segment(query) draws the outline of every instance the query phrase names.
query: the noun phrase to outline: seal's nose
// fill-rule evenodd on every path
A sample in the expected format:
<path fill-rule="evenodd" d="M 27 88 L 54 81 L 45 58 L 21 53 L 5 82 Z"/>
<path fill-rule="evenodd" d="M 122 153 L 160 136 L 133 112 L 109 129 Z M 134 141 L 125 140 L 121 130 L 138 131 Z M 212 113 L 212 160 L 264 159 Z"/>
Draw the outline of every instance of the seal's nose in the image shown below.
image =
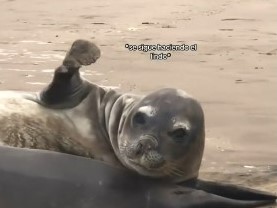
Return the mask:
<path fill-rule="evenodd" d="M 150 135 L 145 135 L 141 137 L 138 142 L 137 147 L 137 155 L 141 154 L 145 151 L 154 150 L 158 147 L 158 142 L 156 138 L 154 136 Z"/>

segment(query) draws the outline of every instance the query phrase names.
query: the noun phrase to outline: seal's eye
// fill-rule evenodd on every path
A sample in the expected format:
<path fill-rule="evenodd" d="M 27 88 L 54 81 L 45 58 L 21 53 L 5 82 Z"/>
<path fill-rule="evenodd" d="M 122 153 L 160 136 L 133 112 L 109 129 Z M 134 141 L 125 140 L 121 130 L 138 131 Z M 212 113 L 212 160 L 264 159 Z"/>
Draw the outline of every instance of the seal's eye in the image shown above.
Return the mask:
<path fill-rule="evenodd" d="M 174 141 L 178 143 L 182 143 L 184 141 L 187 134 L 187 130 L 184 128 L 179 128 L 177 129 L 176 129 L 168 133 L 170 137 L 171 136 L 172 137 Z"/>
<path fill-rule="evenodd" d="M 142 112 L 138 112 L 134 115 L 133 120 L 134 124 L 138 124 L 142 125 L 146 123 L 146 121 L 145 114 L 141 113 Z"/>

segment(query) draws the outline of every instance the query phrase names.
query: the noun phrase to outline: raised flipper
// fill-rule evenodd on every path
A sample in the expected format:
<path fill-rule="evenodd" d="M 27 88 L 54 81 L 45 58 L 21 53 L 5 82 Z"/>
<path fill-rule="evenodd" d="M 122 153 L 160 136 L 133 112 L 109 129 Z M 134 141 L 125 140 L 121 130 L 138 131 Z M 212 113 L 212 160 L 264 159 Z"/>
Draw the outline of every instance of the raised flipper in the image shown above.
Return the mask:
<path fill-rule="evenodd" d="M 40 150 L 34 150 L 4 147 L 0 147 L 0 207 L 11 208 L 19 208 L 23 207 L 34 208 L 40 207 L 41 208 L 74 208 L 78 207 L 83 208 L 99 207 L 104 208 L 112 208 L 116 207 L 127 208 L 226 208 L 230 207 L 247 208 L 273 203 L 273 200 L 249 201 L 231 199 L 223 197 L 192 188 L 180 186 L 163 182 L 158 180 L 153 180 L 131 173 L 124 169 L 115 168 L 101 162 L 76 156 L 59 153 Z"/>
<path fill-rule="evenodd" d="M 89 65 L 96 62 L 96 61 L 100 56 L 100 50 L 94 43 L 84 40 L 76 40 L 72 45 L 65 58 L 63 61 L 63 64 L 56 69 L 54 75 L 52 82 L 44 89 L 40 92 L 39 97 L 37 102 L 49 108 L 71 108 L 77 106 L 88 94 L 93 86 L 92 84 L 86 81 L 81 78 L 79 70 L 82 65 Z"/>

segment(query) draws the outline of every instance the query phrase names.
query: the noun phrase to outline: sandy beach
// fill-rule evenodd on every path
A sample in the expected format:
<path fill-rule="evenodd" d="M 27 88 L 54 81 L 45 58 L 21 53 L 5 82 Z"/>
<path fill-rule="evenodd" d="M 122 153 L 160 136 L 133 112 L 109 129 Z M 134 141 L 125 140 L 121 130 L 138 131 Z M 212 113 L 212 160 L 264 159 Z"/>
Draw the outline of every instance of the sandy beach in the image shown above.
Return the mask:
<path fill-rule="evenodd" d="M 1 19 L 0 46 L 0 90 L 19 90 L 36 91 L 41 89 L 51 80 L 54 69 L 60 65 L 66 51 L 75 39 L 87 39 L 93 41 L 101 48 L 102 56 L 97 63 L 82 70 L 83 76 L 96 84 L 113 87 L 122 92 L 130 92 L 142 95 L 163 87 L 182 88 L 201 102 L 205 113 L 206 129 L 206 146 L 201 173 L 202 178 L 239 184 L 275 193 L 277 189 L 277 76 L 276 72 L 277 62 L 277 2 L 273 0 L 263 1 L 256 0 L 242 1 L 237 0 L 191 1 L 174 0 L 168 1 L 130 1 L 124 0 L 117 2 L 110 0 L 101 1 L 85 0 L 80 1 L 0 0 Z M 178 44 L 197 44 L 197 51 L 171 51 L 171 56 L 164 60 L 150 60 L 150 52 L 130 51 L 124 46 L 127 44 L 133 45 Z"/>

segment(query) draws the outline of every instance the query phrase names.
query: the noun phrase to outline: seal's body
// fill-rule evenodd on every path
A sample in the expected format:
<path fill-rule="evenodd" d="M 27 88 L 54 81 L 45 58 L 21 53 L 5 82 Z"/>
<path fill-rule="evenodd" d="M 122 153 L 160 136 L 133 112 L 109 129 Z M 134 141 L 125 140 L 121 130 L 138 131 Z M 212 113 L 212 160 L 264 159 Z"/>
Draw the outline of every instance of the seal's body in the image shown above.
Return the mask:
<path fill-rule="evenodd" d="M 35 99 L 35 94 L 29 94 L 9 92 L 0 92 L 1 99 L 0 110 L 0 132 L 1 142 L 7 145 L 17 147 L 23 147 L 37 149 L 42 149 L 68 153 L 88 157 L 115 163 L 115 156 L 102 131 L 100 117 L 103 117 L 100 111 L 93 110 L 88 113 L 89 107 L 95 106 L 95 108 L 99 108 L 97 98 L 91 100 L 88 106 L 90 95 L 79 105 L 71 109 L 49 109 L 28 98 L 33 97 Z M 89 120 L 89 116 L 94 117 L 93 121 Z"/>
<path fill-rule="evenodd" d="M 169 178 L 175 181 L 183 181 L 197 177 L 201 162 L 204 146 L 204 117 L 202 109 L 199 103 L 183 91 L 169 88 L 159 90 L 146 96 L 138 96 L 127 94 L 120 94 L 113 90 L 100 87 L 85 80 L 80 77 L 79 68 L 83 65 L 88 65 L 95 62 L 100 56 L 100 50 L 93 44 L 87 41 L 79 40 L 74 42 L 62 65 L 55 70 L 53 81 L 39 94 L 32 94 L 1 92 L 0 113 L 0 136 L 2 143 L 12 146 L 51 150 L 89 157 L 104 161 L 117 166 L 122 165 L 142 175 L 159 178 Z"/>
<path fill-rule="evenodd" d="M 0 207 L 11 208 L 38 208 L 54 208 L 58 207 L 75 208 L 91 207 L 112 208 L 116 207 L 127 208 L 203 208 L 221 208 L 225 207 L 248 208 L 274 204 L 276 197 L 268 193 L 253 190 L 237 186 L 228 186 L 216 183 L 200 181 L 194 185 L 190 186 L 182 186 L 158 180 L 154 180 L 132 173 L 125 168 L 116 168 L 98 161 L 76 156 L 48 151 L 6 147 L 0 146 Z"/>

